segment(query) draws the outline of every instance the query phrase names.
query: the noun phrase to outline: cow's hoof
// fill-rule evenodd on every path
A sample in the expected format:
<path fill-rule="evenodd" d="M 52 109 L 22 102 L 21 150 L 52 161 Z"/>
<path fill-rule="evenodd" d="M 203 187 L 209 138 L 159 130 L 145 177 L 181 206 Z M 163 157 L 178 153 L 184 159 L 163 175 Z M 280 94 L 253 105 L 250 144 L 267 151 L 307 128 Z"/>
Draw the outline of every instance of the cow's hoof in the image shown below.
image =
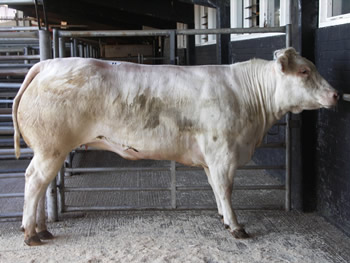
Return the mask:
<path fill-rule="evenodd" d="M 245 228 L 240 228 L 242 229 L 237 229 L 232 231 L 232 235 L 237 239 L 245 239 L 250 237 L 248 233 L 243 229 Z"/>
<path fill-rule="evenodd" d="M 37 234 L 40 239 L 45 240 L 49 240 L 54 238 L 54 237 L 49 231 L 45 230 L 42 231 Z"/>
<path fill-rule="evenodd" d="M 42 243 L 39 237 L 37 236 L 39 235 L 34 235 L 36 236 L 33 236 L 29 238 L 24 240 L 25 243 L 29 246 L 37 246 L 42 245 Z"/>

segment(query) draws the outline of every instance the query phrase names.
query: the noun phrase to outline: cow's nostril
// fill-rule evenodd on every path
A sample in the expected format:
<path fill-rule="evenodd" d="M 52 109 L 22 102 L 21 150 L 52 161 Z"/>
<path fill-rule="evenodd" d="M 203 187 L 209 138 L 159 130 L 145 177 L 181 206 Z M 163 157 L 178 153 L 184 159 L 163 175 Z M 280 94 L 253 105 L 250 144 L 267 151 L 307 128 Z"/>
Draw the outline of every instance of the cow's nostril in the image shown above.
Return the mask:
<path fill-rule="evenodd" d="M 333 96 L 334 99 L 338 100 L 339 98 L 339 94 L 338 93 L 334 93 Z"/>

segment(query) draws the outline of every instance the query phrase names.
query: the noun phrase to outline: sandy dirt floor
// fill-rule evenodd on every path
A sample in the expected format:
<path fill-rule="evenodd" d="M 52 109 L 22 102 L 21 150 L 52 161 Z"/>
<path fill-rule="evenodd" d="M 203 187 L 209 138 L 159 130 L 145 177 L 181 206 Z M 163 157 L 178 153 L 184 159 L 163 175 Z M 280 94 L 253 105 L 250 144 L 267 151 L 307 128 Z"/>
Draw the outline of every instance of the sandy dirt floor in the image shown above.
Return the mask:
<path fill-rule="evenodd" d="M 81 214 L 75 216 L 67 214 L 59 222 L 49 223 L 49 228 L 55 236 L 54 240 L 46 241 L 42 246 L 32 247 L 26 246 L 23 241 L 23 233 L 19 231 L 20 221 L 0 223 L 0 263 L 25 262 L 175 262 L 284 262 L 350 262 L 350 239 L 322 218 L 314 214 L 303 214 L 296 212 L 270 211 L 238 211 L 239 218 L 246 226 L 247 232 L 251 234 L 252 238 L 245 240 L 235 240 L 223 226 L 215 211 L 205 211 L 110 212 Z"/>

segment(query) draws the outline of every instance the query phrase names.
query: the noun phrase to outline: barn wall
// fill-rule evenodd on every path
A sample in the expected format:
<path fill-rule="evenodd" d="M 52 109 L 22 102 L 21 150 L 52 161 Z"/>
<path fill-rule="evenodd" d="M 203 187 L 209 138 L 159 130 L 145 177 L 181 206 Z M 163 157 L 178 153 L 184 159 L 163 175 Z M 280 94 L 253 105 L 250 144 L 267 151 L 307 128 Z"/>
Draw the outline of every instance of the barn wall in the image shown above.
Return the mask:
<path fill-rule="evenodd" d="M 196 46 L 195 51 L 195 63 L 196 65 L 200 65 L 217 64 L 216 53 L 216 45 L 205 45 L 203 46 Z"/>
<path fill-rule="evenodd" d="M 350 102 L 346 102 L 340 101 L 339 106 L 334 110 L 320 110 L 317 114 L 316 127 L 317 135 L 315 164 L 317 180 L 317 208 L 319 212 L 346 232 L 350 234 L 350 160 L 349 156 L 350 150 Z M 345 93 L 350 93 L 350 24 L 337 26 L 322 28 L 316 30 L 316 65 L 322 76 L 326 78 L 333 87 Z"/>
<path fill-rule="evenodd" d="M 256 39 L 247 40 L 241 41 L 237 41 L 231 42 L 232 52 L 232 62 L 234 63 L 248 60 L 252 58 L 260 58 L 270 60 L 273 58 L 273 53 L 276 49 L 285 48 L 285 36 L 276 36 L 274 37 L 267 37 Z"/>

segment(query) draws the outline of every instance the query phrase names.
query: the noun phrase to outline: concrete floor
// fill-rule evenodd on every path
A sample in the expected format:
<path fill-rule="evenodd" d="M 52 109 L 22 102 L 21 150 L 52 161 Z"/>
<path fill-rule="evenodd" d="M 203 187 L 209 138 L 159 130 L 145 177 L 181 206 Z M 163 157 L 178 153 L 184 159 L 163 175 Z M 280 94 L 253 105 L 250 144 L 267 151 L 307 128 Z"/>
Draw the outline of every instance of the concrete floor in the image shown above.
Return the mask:
<path fill-rule="evenodd" d="M 246 240 L 235 240 L 223 226 L 214 210 L 195 211 L 131 211 L 63 213 L 60 217 L 60 221 L 48 225 L 56 238 L 39 247 L 29 248 L 23 244 L 23 234 L 19 232 L 20 220 L 15 218 L 13 222 L 0 222 L 0 262 L 350 262 L 350 238 L 315 213 L 307 214 L 296 212 L 284 212 L 283 210 L 257 211 L 237 210 L 240 222 L 246 225 L 247 232 L 253 237 Z M 97 205 L 110 206 L 128 205 L 149 206 L 169 205 L 170 199 L 168 192 L 115 193 L 95 193 L 66 193 L 66 205 L 77 206 Z M 66 178 L 66 185 L 83 187 L 126 186 L 153 186 L 166 187 L 169 183 L 169 174 L 165 172 L 141 172 L 132 174 L 124 173 L 114 175 L 110 173 L 74 175 Z M 270 191 L 236 191 L 233 196 L 234 207 L 258 205 L 282 207 L 284 202 L 284 191 L 268 190 Z M 142 161 L 137 163 L 125 161 L 108 154 L 98 160 L 93 153 L 74 157 L 73 166 L 82 166 L 112 164 L 118 166 L 149 166 L 170 165 L 166 162 L 156 162 Z M 177 202 L 179 206 L 215 206 L 212 191 L 178 193 Z M 238 185 L 255 183 L 259 184 L 278 183 L 277 179 L 264 172 L 245 172 L 238 173 L 236 180 Z M 177 185 L 207 185 L 206 177 L 202 171 L 177 173 Z M 22 192 L 24 185 L 24 179 L 2 179 L 0 186 L 0 193 Z M 0 213 L 22 211 L 23 198 L 13 198 L 11 199 L 0 199 Z M 0 163 L 3 169 L 11 168 L 22 169 L 26 166 L 26 162 L 13 162 Z"/>

